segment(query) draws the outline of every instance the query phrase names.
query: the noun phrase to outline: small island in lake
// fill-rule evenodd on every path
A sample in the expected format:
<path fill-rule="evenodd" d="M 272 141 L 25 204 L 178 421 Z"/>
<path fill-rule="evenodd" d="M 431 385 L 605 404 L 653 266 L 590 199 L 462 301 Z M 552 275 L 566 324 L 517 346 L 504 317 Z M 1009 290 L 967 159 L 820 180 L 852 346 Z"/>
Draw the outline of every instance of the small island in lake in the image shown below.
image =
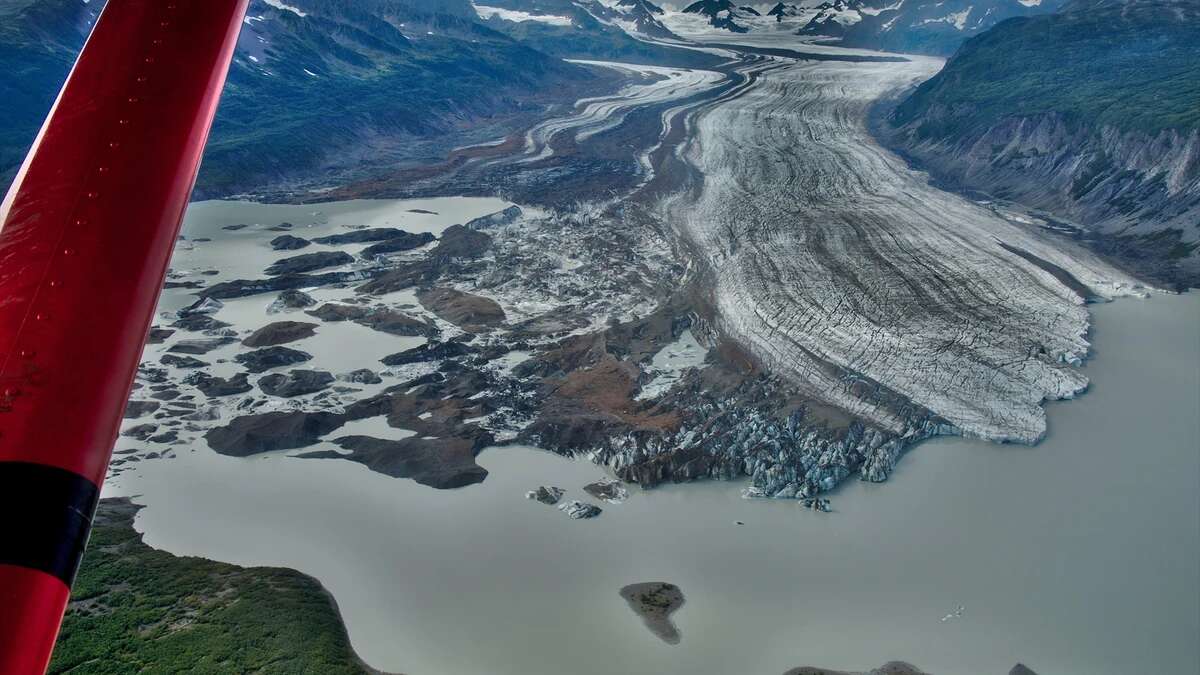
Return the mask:
<path fill-rule="evenodd" d="M 681 590 L 673 584 L 662 582 L 647 582 L 628 585 L 621 589 L 620 594 L 628 603 L 635 613 L 641 616 L 646 626 L 657 636 L 669 644 L 678 644 L 681 638 L 678 630 L 669 617 L 684 604 L 685 600 Z"/>

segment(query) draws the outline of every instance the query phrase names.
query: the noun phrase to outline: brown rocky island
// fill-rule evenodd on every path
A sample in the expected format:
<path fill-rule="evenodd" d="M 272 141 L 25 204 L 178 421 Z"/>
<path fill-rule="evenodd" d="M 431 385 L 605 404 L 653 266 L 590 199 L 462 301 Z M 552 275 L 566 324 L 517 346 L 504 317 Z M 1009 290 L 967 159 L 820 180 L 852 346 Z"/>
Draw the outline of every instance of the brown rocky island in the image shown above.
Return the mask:
<path fill-rule="evenodd" d="M 681 590 L 675 585 L 664 582 L 647 582 L 628 585 L 621 589 L 620 594 L 628 603 L 631 609 L 641 617 L 648 628 L 666 643 L 674 645 L 679 643 L 681 638 L 679 631 L 671 620 L 671 615 L 683 605 L 685 600 Z"/>

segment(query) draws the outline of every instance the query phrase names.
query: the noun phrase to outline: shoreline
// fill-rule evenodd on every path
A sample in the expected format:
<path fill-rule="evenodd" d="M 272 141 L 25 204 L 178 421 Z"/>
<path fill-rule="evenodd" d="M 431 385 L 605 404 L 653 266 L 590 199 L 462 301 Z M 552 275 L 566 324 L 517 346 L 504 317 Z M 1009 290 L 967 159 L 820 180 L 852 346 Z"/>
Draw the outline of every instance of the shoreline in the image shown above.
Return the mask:
<path fill-rule="evenodd" d="M 655 641 L 614 591 L 640 578 L 668 578 L 688 591 L 688 603 L 677 616 L 685 647 L 707 654 L 695 638 L 715 613 L 753 605 L 761 620 L 796 633 L 803 663 L 853 664 L 903 656 L 935 672 L 1006 672 L 985 656 L 1000 649 L 985 649 L 975 670 L 954 667 L 958 656 L 1026 606 L 1021 593 L 990 593 L 1017 582 L 1034 584 L 1032 594 L 1074 595 L 1098 573 L 1113 571 L 1112 550 L 1084 548 L 1078 565 L 1079 583 L 1056 579 L 1040 560 L 1044 542 L 1063 536 L 1060 525 L 1090 541 L 1092 532 L 1122 531 L 1110 511 L 1171 528 L 1182 527 L 1178 508 L 1160 506 L 1161 477 L 1155 492 L 1120 486 L 1129 478 L 1141 485 L 1166 458 L 1161 451 L 1137 456 L 1146 471 L 1128 473 L 1127 438 L 1119 435 L 1102 448 L 1114 408 L 1137 415 L 1138 384 L 1130 393 L 1114 389 L 1114 378 L 1140 364 L 1116 334 L 1140 335 L 1194 305 L 1194 297 L 1163 296 L 1147 302 L 1109 303 L 1096 325 L 1098 349 L 1107 357 L 1088 365 L 1089 376 L 1099 383 L 1085 405 L 1050 406 L 1049 447 L 1007 446 L 952 437 L 934 439 L 906 457 L 894 482 L 884 486 L 848 480 L 835 490 L 835 513 L 825 517 L 783 500 L 739 500 L 742 483 L 715 481 L 633 492 L 627 503 L 608 506 L 595 521 L 575 522 L 522 496 L 538 484 L 560 485 L 586 499 L 579 487 L 602 474 L 591 462 L 513 447 L 488 449 L 479 461 L 492 474 L 485 483 L 453 492 L 439 492 L 335 462 L 294 462 L 278 455 L 250 461 L 213 457 L 172 468 L 169 462 L 143 481 L 148 486 L 173 484 L 173 474 L 202 481 L 186 490 L 155 488 L 138 526 L 156 548 L 255 565 L 287 563 L 318 580 L 330 594 L 348 594 L 338 603 L 344 626 L 375 664 L 410 663 L 401 670 L 413 673 L 468 670 L 463 663 L 495 663 L 497 646 L 479 648 L 481 660 L 463 661 L 427 644 L 429 632 L 488 630 L 488 588 L 510 589 L 498 609 L 514 600 L 554 589 L 553 606 L 518 601 L 522 621 L 556 623 L 588 606 L 589 620 L 567 634 L 626 644 L 617 656 L 653 660 L 637 636 Z M 902 592 L 903 603 L 888 602 L 884 614 L 907 617 L 906 630 L 855 657 L 819 648 L 848 623 L 872 636 L 874 622 L 846 598 L 872 595 Z M 1020 630 L 1020 656 L 1043 672 L 1078 673 L 1048 657 L 1064 639 L 1071 645 L 1106 629 L 1076 623 L 1068 605 L 1051 616 L 1063 637 L 1049 641 Z M 323 546 L 304 545 L 349 525 L 381 534 L 382 540 L 329 566 Z M 829 565 L 856 579 L 874 569 L 880 583 L 824 593 L 811 584 L 828 581 Z M 762 649 L 760 642 L 721 622 L 729 637 L 715 642 L 741 662 Z M 261 523 L 224 526 L 250 504 L 275 503 L 290 494 L 305 495 L 303 504 L 279 503 L 262 514 Z M 653 556 L 612 550 L 613 536 L 642 551 L 649 536 L 662 544 Z M 478 600 L 441 612 L 434 603 L 451 589 Z M 521 652 L 529 631 L 504 629 L 496 637 Z M 822 621 L 805 621 L 791 610 L 799 593 Z M 967 606 L 966 618 L 938 625 L 937 618 L 959 603 Z M 1136 645 L 1171 615 L 1134 631 Z M 1074 484 L 1088 496 L 1059 500 L 1054 496 Z M 549 538 L 561 552 L 546 559 L 536 547 Z M 961 649 L 942 644 L 946 633 L 970 638 Z M 1176 456 L 1187 446 L 1168 435 L 1160 442 Z M 1119 672 L 1120 658 L 1086 673 Z M 338 485 L 353 485 L 363 499 L 346 499 Z M 1156 604 L 1161 600 L 1136 584 L 1130 591 Z M 1021 484 L 1026 500 L 1010 501 L 1012 485 Z M 1087 461 L 1087 482 L 1063 480 L 1080 471 Z M 1144 422 L 1159 428 L 1170 406 Z M 1014 526 L 997 534 L 990 524 L 996 518 Z M 931 644 L 917 651 L 902 648 L 916 638 Z M 882 571 L 873 561 L 882 556 L 897 562 Z M 1161 317 L 1150 328 L 1131 317 Z M 188 515 L 174 514 L 183 503 L 197 505 Z M 1120 507 L 1130 497 L 1140 501 L 1136 511 Z M 206 498 L 220 490 L 229 507 Z M 719 574 L 724 568 L 741 570 L 735 580 Z M 419 515 L 432 509 L 441 514 L 438 522 Z M 1003 655 L 1003 668 L 1011 667 L 1018 654 Z M 914 564 L 934 570 L 914 578 Z M 696 560 L 696 570 L 678 566 L 681 560 Z M 568 640 L 556 652 L 571 649 L 585 649 Z M 312 485 L 295 481 L 297 473 L 312 477 Z M 264 479 L 279 484 L 262 495 Z M 1080 422 L 1098 430 L 1080 435 Z M 396 569 L 405 570 L 405 583 L 396 582 Z M 471 550 L 479 560 L 462 567 Z M 358 588 L 375 578 L 374 591 Z M 215 461 L 221 472 L 203 470 Z"/>

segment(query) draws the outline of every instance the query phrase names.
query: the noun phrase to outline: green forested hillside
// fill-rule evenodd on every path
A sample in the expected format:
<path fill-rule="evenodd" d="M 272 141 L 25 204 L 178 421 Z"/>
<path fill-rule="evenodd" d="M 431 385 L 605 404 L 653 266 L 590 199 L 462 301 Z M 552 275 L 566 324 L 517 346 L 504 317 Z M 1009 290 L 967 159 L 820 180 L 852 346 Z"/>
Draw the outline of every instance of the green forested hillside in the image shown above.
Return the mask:
<path fill-rule="evenodd" d="M 1168 128 L 1188 130 L 1200 127 L 1200 4 L 1190 0 L 1078 0 L 1059 14 L 1010 20 L 965 43 L 939 74 L 919 87 L 895 112 L 894 121 L 898 126 L 918 122 L 917 133 L 923 137 L 947 138 L 989 127 L 1004 117 L 1056 113 L 1075 126 L 1111 126 L 1123 131 L 1141 131 L 1153 134 Z"/>
<path fill-rule="evenodd" d="M 292 570 L 268 568 L 244 568 L 198 558 L 180 557 L 146 546 L 132 524 L 138 508 L 125 500 L 102 501 L 49 671 L 77 675 L 122 675 L 128 673 L 232 673 L 349 675 L 367 672 L 350 648 L 349 641 L 331 599 L 315 580 Z"/>

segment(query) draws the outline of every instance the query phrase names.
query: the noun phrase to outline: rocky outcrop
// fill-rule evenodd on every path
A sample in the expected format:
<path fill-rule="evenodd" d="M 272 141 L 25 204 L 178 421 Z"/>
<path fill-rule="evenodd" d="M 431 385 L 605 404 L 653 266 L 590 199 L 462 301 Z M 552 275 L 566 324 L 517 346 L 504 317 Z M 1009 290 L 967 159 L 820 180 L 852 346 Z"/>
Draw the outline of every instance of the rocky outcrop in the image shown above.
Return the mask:
<path fill-rule="evenodd" d="M 198 315 L 209 315 L 214 314 L 225 306 L 217 299 L 204 297 L 197 300 L 191 304 L 177 311 L 176 316 L 181 318 Z"/>
<path fill-rule="evenodd" d="M 395 366 L 454 358 L 474 353 L 475 349 L 471 345 L 458 341 L 449 341 L 440 343 L 429 343 L 384 357 L 381 362 L 389 366 Z"/>
<path fill-rule="evenodd" d="M 246 393 L 252 389 L 246 373 L 240 373 L 229 378 L 216 377 L 206 373 L 194 373 L 183 380 L 187 384 L 194 386 L 207 397 L 216 398 Z"/>
<path fill-rule="evenodd" d="M 430 256 L 434 261 L 459 258 L 472 259 L 481 257 L 490 247 L 492 242 L 492 237 L 484 232 L 476 231 L 462 225 L 453 225 L 444 231 L 436 247 L 432 251 Z"/>
<path fill-rule="evenodd" d="M 573 500 L 567 503 L 558 505 L 558 509 L 562 511 L 569 517 L 575 520 L 590 519 L 598 516 L 602 513 L 602 509 L 595 505 L 577 500 Z"/>
<path fill-rule="evenodd" d="M 290 398 L 319 392 L 329 387 L 334 382 L 334 377 L 329 372 L 309 370 L 292 370 L 285 374 L 281 373 L 273 373 L 263 377 L 258 381 L 258 385 L 263 392 L 269 395 L 286 398 Z"/>
<path fill-rule="evenodd" d="M 378 331 L 392 335 L 412 337 L 436 337 L 439 332 L 438 328 L 428 320 L 417 319 L 406 313 L 383 307 L 372 309 L 354 320 L 356 323 Z"/>
<path fill-rule="evenodd" d="M 269 242 L 272 249 L 276 251 L 283 251 L 298 250 L 309 246 L 311 242 L 302 238 L 291 235 L 282 235 L 273 239 Z"/>
<path fill-rule="evenodd" d="M 347 244 L 370 243 L 390 240 L 412 235 L 406 231 L 395 228 L 363 228 L 333 235 L 314 238 L 313 241 L 318 244 L 335 246 Z M 434 237 L 430 236 L 430 241 Z"/>
<path fill-rule="evenodd" d="M 351 305 L 335 303 L 325 303 L 316 309 L 307 311 L 306 314 L 328 322 L 336 322 L 361 319 L 369 312 L 368 308 L 358 305 Z"/>
<path fill-rule="evenodd" d="M 349 254 L 342 251 L 324 251 L 280 259 L 266 269 L 266 274 L 273 276 L 304 274 L 325 268 L 342 266 L 353 262 L 354 258 Z"/>
<path fill-rule="evenodd" d="M 440 489 L 458 488 L 481 482 L 486 478 L 488 471 L 474 462 L 476 454 L 493 441 L 490 434 L 480 432 L 471 437 L 433 438 L 413 437 L 396 441 L 379 439 L 363 436 L 349 436 L 336 439 L 332 442 L 351 453 L 342 457 L 365 465 L 373 470 L 393 477 L 410 478 L 421 484 Z"/>
<path fill-rule="evenodd" d="M 283 274 L 269 278 L 252 280 L 240 279 L 218 283 L 202 290 L 198 293 L 206 298 L 227 299 L 245 297 L 259 294 L 325 286 L 364 281 L 382 274 L 382 270 L 359 269 L 355 270 L 327 272 L 319 274 Z"/>
<path fill-rule="evenodd" d="M 400 231 L 397 235 L 363 249 L 361 255 L 366 258 L 414 250 L 434 241 L 435 237 L 429 233 L 422 233 L 414 234 Z"/>
<path fill-rule="evenodd" d="M 252 373 L 260 373 L 275 368 L 298 364 L 310 360 L 312 356 L 302 351 L 280 346 L 274 346 L 235 355 L 234 360 L 242 364 Z"/>
<path fill-rule="evenodd" d="M 421 305 L 439 317 L 469 332 L 482 332 L 506 321 L 506 314 L 500 305 L 492 299 L 449 288 L 434 288 L 418 293 L 417 297 Z"/>
<path fill-rule="evenodd" d="M 167 349 L 168 353 L 194 355 L 203 355 L 237 341 L 230 337 L 217 337 L 219 338 L 198 339 L 180 340 Z"/>
<path fill-rule="evenodd" d="M 236 417 L 224 426 L 213 428 L 205 434 L 205 439 L 211 448 L 221 454 L 239 457 L 245 457 L 260 453 L 305 447 L 314 444 L 323 436 L 342 426 L 346 421 L 343 416 L 328 412 L 285 411 Z"/>
<path fill-rule="evenodd" d="M 161 344 L 173 335 L 174 335 L 176 331 L 172 329 L 167 329 L 155 327 L 152 327 L 148 333 L 147 344 L 153 345 L 156 344 Z"/>
<path fill-rule="evenodd" d="M 307 308 L 316 304 L 316 300 L 302 291 L 293 289 L 281 292 L 277 298 L 268 306 L 267 313 L 273 314 L 290 310 L 295 310 Z"/>
<path fill-rule="evenodd" d="M 628 498 L 629 494 L 619 481 L 604 479 L 584 486 L 583 490 L 595 498 L 609 503 L 616 504 L 623 502 Z"/>
<path fill-rule="evenodd" d="M 355 289 L 357 293 L 382 295 L 409 288 L 437 278 L 440 267 L 427 260 L 397 264 L 388 271 L 381 274 Z"/>
<path fill-rule="evenodd" d="M 124 415 L 124 419 L 135 419 L 143 417 L 152 413 L 159 409 L 161 403 L 154 401 L 146 401 L 132 400 L 127 403 Z"/>
<path fill-rule="evenodd" d="M 364 369 L 355 370 L 345 374 L 338 376 L 338 379 L 353 384 L 378 384 L 382 382 L 380 376 L 370 369 Z"/>
<path fill-rule="evenodd" d="M 242 340 L 243 345 L 256 348 L 273 346 L 284 344 L 308 338 L 316 334 L 317 324 L 292 321 L 282 321 L 269 324 L 257 330 Z"/>
<path fill-rule="evenodd" d="M 556 505 L 561 499 L 565 492 L 562 488 L 551 486 L 541 486 L 535 490 L 526 493 L 526 498 L 532 500 L 548 505 Z"/>
<path fill-rule="evenodd" d="M 121 432 L 121 436 L 129 438 L 133 438 L 137 440 L 144 441 L 148 439 L 158 431 L 158 425 L 150 423 L 145 424 L 141 424 L 128 428 Z"/>
<path fill-rule="evenodd" d="M 521 208 L 514 205 L 501 211 L 474 219 L 464 224 L 468 229 L 477 230 L 485 230 L 493 228 L 497 228 L 511 223 L 521 216 L 523 212 Z"/>
<path fill-rule="evenodd" d="M 334 303 L 326 303 L 318 308 L 307 312 L 310 315 L 328 322 L 351 321 L 375 330 L 394 335 L 415 337 L 419 336 L 432 337 L 437 335 L 438 331 L 437 327 L 428 321 L 417 319 L 408 314 L 385 307 L 371 307 Z"/>
<path fill-rule="evenodd" d="M 161 363 L 183 369 L 193 369 L 206 367 L 210 363 L 188 356 L 179 356 L 169 353 L 160 358 Z"/>
<path fill-rule="evenodd" d="M 202 332 L 219 330 L 230 327 L 229 323 L 221 321 L 208 314 L 190 314 L 180 318 L 170 325 L 174 328 L 186 331 L 195 332 Z"/>

